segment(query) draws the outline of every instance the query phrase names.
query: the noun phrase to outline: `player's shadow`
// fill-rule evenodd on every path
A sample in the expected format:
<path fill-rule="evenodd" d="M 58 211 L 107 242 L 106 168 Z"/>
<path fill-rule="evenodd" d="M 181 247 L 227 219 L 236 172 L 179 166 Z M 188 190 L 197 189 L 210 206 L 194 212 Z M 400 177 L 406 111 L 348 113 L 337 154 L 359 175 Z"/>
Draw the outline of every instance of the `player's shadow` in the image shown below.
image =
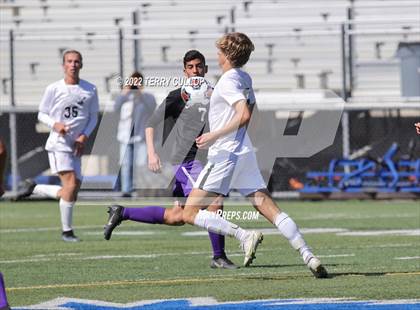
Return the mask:
<path fill-rule="evenodd" d="M 252 279 L 278 281 L 285 280 L 289 280 L 292 278 L 312 277 L 312 276 L 310 273 L 303 275 L 302 274 L 296 275 L 284 274 L 284 275 L 262 276 L 254 276 L 250 275 L 245 278 Z M 367 273 L 359 272 L 361 273 L 353 272 L 344 273 L 346 272 L 342 273 L 329 273 L 326 279 L 331 279 L 342 276 L 369 276 L 378 277 L 387 275 L 387 273 L 373 272 L 365 272 Z M 299 265 L 288 265 L 291 266 L 301 266 Z"/>
<path fill-rule="evenodd" d="M 252 265 L 245 268 L 280 268 L 293 267 L 297 267 L 304 266 L 301 264 L 268 264 L 264 265 Z"/>
<path fill-rule="evenodd" d="M 307 267 L 303 264 L 267 264 L 265 265 L 252 265 L 245 268 L 279 268 L 296 267 Z M 323 266 L 328 267 L 334 267 L 339 265 L 337 264 L 326 264 Z M 340 264 L 341 267 L 344 264 Z"/>
<path fill-rule="evenodd" d="M 340 272 L 336 273 L 329 273 L 329 278 L 332 278 L 344 276 L 358 276 L 375 277 L 384 276 L 390 273 L 385 272 Z"/>
<path fill-rule="evenodd" d="M 355 276 L 376 277 L 380 277 L 392 274 L 394 272 L 329 272 L 327 278 L 331 279 L 334 278 L 346 276 Z M 268 265 L 253 265 L 246 268 L 278 268 L 297 267 L 301 267 L 305 265 L 299 264 L 272 264 Z M 291 277 L 287 275 L 280 277 L 276 276 L 270 277 L 271 276 L 263 277 L 257 277 L 260 279 L 283 280 L 282 279 Z M 326 264 L 323 266 L 327 267 L 334 267 L 348 265 L 352 264 Z"/>

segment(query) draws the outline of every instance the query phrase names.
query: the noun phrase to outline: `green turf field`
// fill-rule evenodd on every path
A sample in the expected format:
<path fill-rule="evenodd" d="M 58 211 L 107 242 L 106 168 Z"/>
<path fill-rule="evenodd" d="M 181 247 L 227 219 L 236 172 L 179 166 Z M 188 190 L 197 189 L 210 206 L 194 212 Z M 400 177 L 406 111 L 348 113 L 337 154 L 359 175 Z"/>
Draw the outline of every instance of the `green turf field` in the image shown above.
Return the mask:
<path fill-rule="evenodd" d="M 300 258 L 279 235 L 273 234 L 268 230 L 252 267 L 235 270 L 214 270 L 209 268 L 210 256 L 210 244 L 206 235 L 190 236 L 181 235 L 186 232 L 200 232 L 192 226 L 172 227 L 124 222 L 115 232 L 110 242 L 103 240 L 102 228 L 107 218 L 106 205 L 82 203 L 76 207 L 74 220 L 77 234 L 83 241 L 76 244 L 63 243 L 60 238 L 59 215 L 57 202 L 32 202 L 12 203 L 1 201 L 0 206 L 0 271 L 4 274 L 10 304 L 16 306 L 40 303 L 60 296 L 118 302 L 129 302 L 148 299 L 212 296 L 221 301 L 252 299 L 285 298 L 338 297 L 362 299 L 405 299 L 420 298 L 420 201 L 279 202 L 280 206 L 290 215 L 306 233 L 306 239 L 323 261 L 331 274 L 331 279 L 315 279 L 303 264 Z M 243 259 L 236 240 L 228 238 L 226 247 L 233 261 L 240 265 Z M 235 222 L 249 228 L 271 229 L 271 225 L 261 218 L 257 220 Z M 228 206 L 228 210 L 250 210 L 250 207 Z M 325 229 L 330 228 L 329 232 L 317 229 Z"/>

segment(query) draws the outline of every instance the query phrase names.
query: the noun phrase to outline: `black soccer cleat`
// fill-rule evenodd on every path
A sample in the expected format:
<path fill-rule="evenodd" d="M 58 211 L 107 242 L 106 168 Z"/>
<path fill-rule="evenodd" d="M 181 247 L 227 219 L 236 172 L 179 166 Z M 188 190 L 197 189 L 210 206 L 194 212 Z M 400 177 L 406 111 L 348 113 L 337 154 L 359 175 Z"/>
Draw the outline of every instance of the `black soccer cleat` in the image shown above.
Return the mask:
<path fill-rule="evenodd" d="M 328 273 L 325 267 L 322 265 L 320 260 L 314 256 L 313 256 L 309 258 L 307 265 L 308 266 L 310 270 L 316 278 L 328 278 Z"/>
<path fill-rule="evenodd" d="M 17 195 L 16 195 L 13 200 L 16 201 L 21 200 L 25 198 L 30 196 L 33 192 L 34 189 L 37 184 L 31 179 L 27 179 L 21 183 L 18 189 Z"/>
<path fill-rule="evenodd" d="M 62 240 L 66 242 L 78 242 L 80 241 L 78 237 L 75 236 L 73 230 L 68 231 L 62 232 Z"/>
<path fill-rule="evenodd" d="M 237 266 L 230 260 L 225 256 L 221 256 L 223 257 L 213 257 L 210 264 L 210 267 L 214 269 L 220 268 L 221 269 L 229 269 L 233 270 L 234 269 L 238 269 L 238 266 Z"/>
<path fill-rule="evenodd" d="M 104 227 L 104 236 L 105 240 L 110 240 L 113 230 L 122 222 L 123 218 L 124 207 L 117 205 L 111 205 L 113 206 L 109 207 L 107 212 L 109 213 L 108 221 L 106 225 Z"/>

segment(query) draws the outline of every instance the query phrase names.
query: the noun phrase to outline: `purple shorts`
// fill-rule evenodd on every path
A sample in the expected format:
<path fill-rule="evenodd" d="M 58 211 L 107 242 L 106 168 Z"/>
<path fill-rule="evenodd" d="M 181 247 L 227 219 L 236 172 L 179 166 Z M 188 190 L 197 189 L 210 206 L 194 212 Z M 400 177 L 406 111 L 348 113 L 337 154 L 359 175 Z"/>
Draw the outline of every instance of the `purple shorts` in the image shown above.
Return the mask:
<path fill-rule="evenodd" d="M 187 197 L 193 188 L 193 182 L 195 182 L 203 168 L 203 166 L 201 162 L 197 160 L 193 160 L 191 161 L 182 163 L 178 165 L 174 165 L 175 179 L 173 190 L 173 197 Z"/>

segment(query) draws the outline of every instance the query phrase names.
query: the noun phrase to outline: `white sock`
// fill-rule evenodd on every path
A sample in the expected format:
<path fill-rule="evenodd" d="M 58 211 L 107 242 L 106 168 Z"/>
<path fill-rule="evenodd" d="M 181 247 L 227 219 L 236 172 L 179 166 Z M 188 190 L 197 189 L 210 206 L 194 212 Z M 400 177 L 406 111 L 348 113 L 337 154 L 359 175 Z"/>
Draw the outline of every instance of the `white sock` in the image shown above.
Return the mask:
<path fill-rule="evenodd" d="M 59 202 L 60 212 L 61 216 L 62 230 L 64 232 L 72 230 L 72 221 L 73 209 L 75 202 L 69 202 L 62 199 L 60 199 Z"/>
<path fill-rule="evenodd" d="M 54 199 L 58 199 L 58 191 L 63 187 L 56 185 L 49 185 L 39 184 L 41 185 L 36 185 L 33 191 L 33 193 L 43 197 L 53 198 Z"/>
<path fill-rule="evenodd" d="M 286 213 L 282 212 L 277 215 L 275 220 L 275 224 L 284 237 L 286 237 L 291 245 L 294 249 L 298 250 L 306 264 L 313 255 L 309 247 L 308 247 L 296 224 Z"/>
<path fill-rule="evenodd" d="M 200 210 L 196 216 L 194 220 L 194 225 L 205 229 L 212 232 L 223 235 L 227 235 L 235 238 L 241 242 L 245 240 L 248 235 L 248 232 L 237 225 L 230 222 L 224 219 L 215 212 L 210 212 L 206 210 Z"/>

